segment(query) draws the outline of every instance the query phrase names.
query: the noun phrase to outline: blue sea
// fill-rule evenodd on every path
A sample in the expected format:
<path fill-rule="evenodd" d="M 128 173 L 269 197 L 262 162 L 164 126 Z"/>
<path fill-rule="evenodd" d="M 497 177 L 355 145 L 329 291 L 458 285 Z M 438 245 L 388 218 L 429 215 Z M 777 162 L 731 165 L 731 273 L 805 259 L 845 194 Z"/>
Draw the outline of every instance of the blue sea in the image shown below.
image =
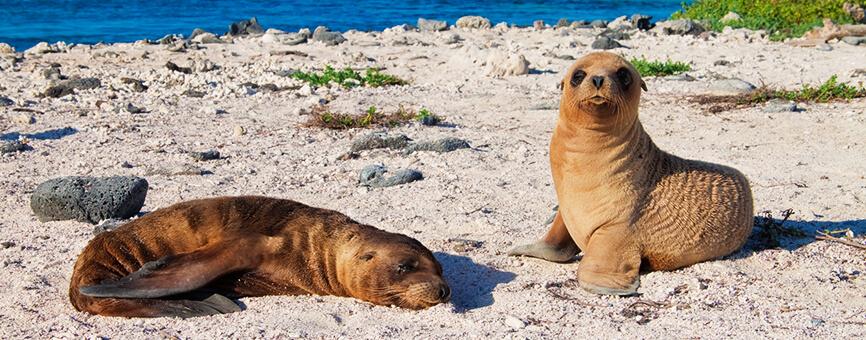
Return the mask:
<path fill-rule="evenodd" d="M 196 27 L 219 34 L 224 33 L 231 22 L 256 16 L 263 27 L 292 31 L 305 27 L 325 25 L 334 30 L 379 30 L 404 23 L 415 24 L 418 17 L 445 20 L 452 24 L 463 15 L 479 15 L 489 18 L 493 23 L 504 22 L 520 25 L 531 25 L 534 20 L 540 19 L 552 24 L 562 17 L 572 20 L 612 19 L 622 15 L 638 13 L 654 16 L 654 20 L 666 18 L 681 8 L 682 0 L 628 1 L 607 0 L 601 1 L 417 1 L 409 0 L 395 1 L 373 0 L 369 1 L 319 0 L 295 1 L 213 0 L 52 0 L 0 0 L 0 42 L 6 42 L 20 50 L 28 48 L 41 41 L 63 41 L 77 43 L 116 42 L 130 42 L 141 39 L 155 39 L 174 32 L 188 35 Z"/>

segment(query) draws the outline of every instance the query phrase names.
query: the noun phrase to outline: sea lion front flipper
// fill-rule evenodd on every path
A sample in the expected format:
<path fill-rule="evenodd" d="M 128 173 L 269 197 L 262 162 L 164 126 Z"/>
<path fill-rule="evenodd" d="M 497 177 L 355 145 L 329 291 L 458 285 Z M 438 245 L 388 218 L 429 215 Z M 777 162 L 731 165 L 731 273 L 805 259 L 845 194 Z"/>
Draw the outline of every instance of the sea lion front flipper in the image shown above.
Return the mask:
<path fill-rule="evenodd" d="M 557 211 L 552 223 L 551 227 L 543 239 L 534 243 L 517 246 L 508 251 L 508 256 L 526 256 L 539 258 L 554 262 L 571 262 L 580 250 L 569 233 L 559 211 Z"/>
<path fill-rule="evenodd" d="M 579 286 L 593 294 L 626 296 L 636 294 L 640 284 L 639 275 L 641 260 L 640 251 L 632 238 L 627 225 L 619 225 L 599 228 L 591 236 L 584 255 L 579 264 L 577 273 Z"/>
<path fill-rule="evenodd" d="M 142 268 L 118 280 L 79 288 L 80 293 L 91 297 L 132 298 L 158 298 L 191 291 L 204 286 L 213 280 L 225 274 L 255 267 L 261 260 L 261 256 L 249 253 L 250 249 L 254 249 L 247 240 L 237 240 L 233 242 L 220 242 L 208 245 L 192 252 L 167 256 L 155 261 L 145 263 Z"/>
<path fill-rule="evenodd" d="M 213 294 L 201 301 L 193 300 L 162 300 L 153 307 L 159 310 L 157 315 L 163 317 L 175 317 L 186 318 L 238 312 L 242 310 L 236 303 L 224 296 L 219 294 Z"/>

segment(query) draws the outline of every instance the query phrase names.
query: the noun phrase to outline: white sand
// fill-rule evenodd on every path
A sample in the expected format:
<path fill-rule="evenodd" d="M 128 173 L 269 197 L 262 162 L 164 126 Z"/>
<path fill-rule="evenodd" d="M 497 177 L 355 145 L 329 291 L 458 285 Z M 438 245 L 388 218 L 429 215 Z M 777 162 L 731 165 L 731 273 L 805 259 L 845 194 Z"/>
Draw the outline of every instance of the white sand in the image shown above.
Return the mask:
<path fill-rule="evenodd" d="M 740 169 L 752 182 L 756 211 L 795 209 L 790 226 L 805 230 L 809 237 L 783 239 L 783 248 L 754 252 L 750 247 L 727 258 L 678 270 L 643 275 L 639 298 L 597 297 L 571 284 L 578 263 L 560 264 L 502 255 L 509 247 L 536 239 L 547 229 L 542 224 L 556 203 L 549 173 L 547 147 L 558 109 L 557 84 L 570 61 L 544 55 L 579 55 L 588 52 L 594 31 L 512 29 L 504 33 L 493 31 L 425 33 L 349 33 L 348 42 L 334 48 L 312 43 L 296 46 L 263 45 L 255 38 L 184 53 L 170 53 L 161 46 L 116 45 L 27 58 L 14 70 L 0 71 L 0 92 L 20 104 L 31 99 L 36 124 L 14 124 L 12 107 L 0 108 L 3 139 L 72 126 L 76 132 L 56 139 L 30 135 L 32 151 L 2 156 L 0 164 L 0 240 L 17 244 L 0 252 L 3 262 L 0 284 L 0 335 L 4 338 L 88 337 L 133 338 L 466 338 L 661 338 L 858 338 L 866 335 L 866 252 L 848 246 L 811 239 L 816 229 L 850 228 L 860 236 L 866 231 L 866 101 L 803 105 L 805 112 L 767 113 L 755 108 L 713 114 L 687 100 L 685 93 L 700 93 L 713 78 L 738 77 L 756 84 L 790 88 L 818 83 L 837 73 L 842 81 L 866 81 L 849 76 L 854 69 L 866 67 L 866 48 L 835 43 L 831 52 L 797 48 L 755 39 L 751 42 L 728 35 L 704 41 L 690 37 L 657 37 L 639 32 L 616 53 L 691 62 L 697 82 L 650 79 L 641 107 L 643 125 L 661 148 L 681 156 L 726 164 Z M 188 199 L 221 195 L 256 194 L 296 199 L 311 205 L 336 209 L 364 223 L 415 237 L 437 254 L 453 291 L 453 302 L 421 311 L 381 307 L 348 298 L 277 296 L 241 299 L 248 309 L 239 313 L 185 320 L 105 318 L 74 311 L 66 296 L 74 259 L 92 236 L 93 226 L 73 221 L 39 223 L 29 208 L 29 194 L 43 180 L 65 175 L 134 175 L 147 177 L 150 189 L 143 212 Z M 422 141 L 450 135 L 468 140 L 477 148 L 444 154 L 425 152 L 404 156 L 389 150 L 366 151 L 358 160 L 338 161 L 353 139 L 369 131 L 330 131 L 300 127 L 307 117 L 294 113 L 316 100 L 290 92 L 245 94 L 239 83 L 301 85 L 297 81 L 272 74 L 278 70 L 320 68 L 326 64 L 357 67 L 375 66 L 410 80 L 411 86 L 345 90 L 319 89 L 318 97 L 334 97 L 332 109 L 359 112 L 372 104 L 390 111 L 400 104 L 431 109 L 457 127 L 403 126 L 392 130 Z M 62 74 L 99 77 L 104 86 L 59 99 L 35 98 L 48 84 L 40 73 L 52 62 L 61 63 Z M 423 181 L 382 189 L 358 188 L 357 171 L 376 161 L 393 168 L 412 167 L 425 173 Z M 493 51 L 524 54 L 532 64 L 533 74 L 493 79 L 482 64 Z M 188 76 L 167 71 L 163 65 L 169 59 L 183 66 L 207 57 L 222 69 Z M 214 173 L 203 176 L 145 175 L 149 168 L 170 167 L 194 163 Z M 225 159 L 195 163 L 183 151 L 220 150 Z M 142 78 L 151 89 L 143 93 L 130 92 L 120 77 Z M 480 248 L 463 253 L 455 251 L 453 237 L 484 242 Z M 666 307 L 635 307 L 646 315 L 638 317 L 623 311 L 639 300 L 663 303 Z M 152 111 L 141 115 L 113 111 L 129 103 Z M 269 56 L 271 50 L 299 50 L 311 56 Z M 178 96 L 190 87 L 210 93 L 201 99 Z M 442 45 L 443 37 L 456 33 L 466 40 L 456 45 Z M 391 46 L 394 40 L 431 44 L 427 46 Z M 234 136 L 236 126 L 245 127 L 247 135 Z M 722 59 L 732 62 L 731 66 L 713 66 Z M 95 55 L 116 51 L 117 57 Z M 552 291 L 574 300 L 556 298 Z M 136 167 L 122 168 L 124 160 Z"/>

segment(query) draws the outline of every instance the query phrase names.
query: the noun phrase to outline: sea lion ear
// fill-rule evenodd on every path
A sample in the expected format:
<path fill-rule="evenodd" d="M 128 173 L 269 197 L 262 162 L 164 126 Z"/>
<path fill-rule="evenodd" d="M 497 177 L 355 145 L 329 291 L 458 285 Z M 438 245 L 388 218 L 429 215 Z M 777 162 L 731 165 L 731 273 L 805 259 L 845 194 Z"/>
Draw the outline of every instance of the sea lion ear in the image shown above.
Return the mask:
<path fill-rule="evenodd" d="M 645 81 L 641 80 L 641 89 L 642 87 L 643 91 L 648 92 L 648 89 L 646 84 Z"/>

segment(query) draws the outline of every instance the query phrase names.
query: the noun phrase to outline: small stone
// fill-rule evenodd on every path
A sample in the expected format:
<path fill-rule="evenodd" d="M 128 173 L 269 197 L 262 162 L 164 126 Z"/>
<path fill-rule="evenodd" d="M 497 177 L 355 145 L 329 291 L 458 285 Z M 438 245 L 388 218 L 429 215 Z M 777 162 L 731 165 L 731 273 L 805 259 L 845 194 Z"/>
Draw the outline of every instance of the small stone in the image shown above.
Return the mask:
<path fill-rule="evenodd" d="M 607 37 L 614 40 L 628 40 L 630 39 L 630 35 L 622 31 L 616 30 L 612 30 L 608 29 L 598 35 L 601 36 Z"/>
<path fill-rule="evenodd" d="M 60 80 L 64 78 L 59 67 L 50 67 L 45 69 L 41 72 L 41 73 L 44 79 L 51 80 Z"/>
<path fill-rule="evenodd" d="M 169 167 L 164 167 L 148 168 L 146 172 L 147 176 L 159 175 L 168 176 L 199 176 L 212 173 L 200 167 L 190 164 L 181 164 Z"/>
<path fill-rule="evenodd" d="M 826 43 L 817 44 L 815 48 L 820 51 L 823 51 L 828 52 L 833 50 L 833 47 L 830 45 Z"/>
<path fill-rule="evenodd" d="M 383 132 L 375 132 L 363 136 L 353 141 L 350 149 L 350 153 L 356 153 L 365 150 L 369 150 L 382 148 L 399 149 L 406 147 L 411 139 L 409 139 L 406 135 L 400 134 L 390 135 Z"/>
<path fill-rule="evenodd" d="M 393 172 L 391 177 L 386 178 L 385 175 L 389 171 L 382 165 L 374 164 L 366 167 L 361 170 L 359 176 L 360 185 L 374 187 L 386 187 L 409 183 L 415 181 L 423 179 L 423 175 L 419 171 L 410 169 L 402 169 Z"/>
<path fill-rule="evenodd" d="M 606 28 L 607 26 L 607 21 L 601 20 L 593 20 L 589 25 L 593 28 Z"/>
<path fill-rule="evenodd" d="M 454 151 L 459 149 L 470 148 L 469 143 L 465 140 L 453 137 L 448 137 L 433 141 L 421 142 L 408 145 L 403 154 L 408 154 L 420 151 L 429 151 L 443 153 Z"/>
<path fill-rule="evenodd" d="M 421 18 L 417 19 L 417 26 L 420 31 L 443 31 L 448 29 L 447 22 L 443 21 L 436 20 L 432 20 Z"/>
<path fill-rule="evenodd" d="M 756 88 L 753 84 L 739 79 L 733 78 L 729 79 L 719 80 L 711 83 L 708 89 L 709 90 L 709 94 L 719 96 L 729 96 L 747 94 L 753 92 Z"/>
<path fill-rule="evenodd" d="M 456 239 L 449 239 L 448 242 L 453 244 L 452 249 L 456 252 L 462 253 L 466 253 L 475 250 L 479 248 L 483 245 L 482 241 L 454 238 Z"/>
<path fill-rule="evenodd" d="M 125 219 L 133 216 L 139 212 L 144 203 L 149 183 L 143 178 L 127 176 L 103 177 L 84 177 L 72 176 L 52 179 L 41 184 L 36 188 L 31 196 L 30 205 L 34 213 L 41 222 L 72 219 L 84 222 L 94 223 L 111 218 L 118 218 Z"/>
<path fill-rule="evenodd" d="M 15 115 L 10 119 L 15 123 L 21 125 L 27 125 L 35 123 L 36 121 L 35 117 L 29 114 L 23 113 Z"/>
<path fill-rule="evenodd" d="M 200 34 L 199 34 L 194 37 L 190 39 L 191 42 L 203 44 L 221 44 L 226 43 L 214 34 L 209 32 L 205 32 Z"/>
<path fill-rule="evenodd" d="M 120 167 L 125 168 L 133 168 L 134 166 L 130 163 L 127 161 L 125 161 L 120 164 Z"/>
<path fill-rule="evenodd" d="M 235 36 L 252 35 L 256 35 L 263 34 L 264 30 L 258 22 L 256 17 L 253 17 L 248 20 L 243 20 L 230 24 L 229 28 L 228 35 Z"/>
<path fill-rule="evenodd" d="M 465 29 L 488 29 L 492 27 L 491 22 L 486 18 L 479 16 L 463 16 L 456 21 L 455 26 Z"/>
<path fill-rule="evenodd" d="M 592 43 L 591 47 L 594 49 L 598 49 L 605 50 L 619 48 L 623 47 L 619 42 L 606 36 L 600 36 Z"/>
<path fill-rule="evenodd" d="M 529 74 L 530 68 L 530 64 L 522 54 L 508 54 L 494 53 L 487 59 L 488 69 L 487 75 L 494 77 L 502 77 L 512 75 L 524 75 Z"/>
<path fill-rule="evenodd" d="M 15 102 L 9 98 L 5 96 L 0 96 L 0 107 L 11 106 L 15 104 Z"/>
<path fill-rule="evenodd" d="M 741 16 L 734 12 L 730 11 L 718 21 L 722 22 L 720 23 L 727 24 L 742 20 L 741 19 Z"/>
<path fill-rule="evenodd" d="M 716 66 L 726 66 L 730 65 L 730 62 L 726 60 L 716 60 L 713 65 Z"/>
<path fill-rule="evenodd" d="M 442 39 L 442 43 L 447 45 L 454 44 L 458 43 L 463 40 L 459 34 L 454 33 L 452 34 L 447 35 Z"/>
<path fill-rule="evenodd" d="M 513 329 L 522 329 L 526 327 L 526 323 L 522 320 L 521 319 L 511 315 L 506 315 L 504 321 L 505 324 Z"/>
<path fill-rule="evenodd" d="M 341 33 L 337 32 L 331 32 L 327 27 L 323 26 L 318 26 L 315 30 L 312 35 L 312 40 L 321 42 L 328 46 L 334 46 L 346 41 L 345 37 Z"/>
<path fill-rule="evenodd" d="M 38 54 L 55 53 L 60 52 L 59 48 L 55 45 L 51 45 L 46 42 L 40 42 L 35 45 L 29 49 L 25 50 L 24 54 Z"/>
<path fill-rule="evenodd" d="M 15 242 L 9 241 L 2 241 L 4 242 L 0 242 L 0 247 L 4 248 L 2 249 L 7 249 L 15 246 L 16 244 Z"/>
<path fill-rule="evenodd" d="M 705 28 L 695 21 L 687 19 L 681 19 L 677 20 L 672 20 L 658 23 L 656 27 L 661 29 L 662 34 L 667 35 L 697 35 L 706 31 Z"/>
<path fill-rule="evenodd" d="M 795 102 L 781 99 L 773 99 L 764 104 L 762 111 L 768 113 L 793 112 L 797 112 L 799 109 Z"/>
<path fill-rule="evenodd" d="M 246 133 L 246 131 L 244 127 L 242 126 L 235 126 L 233 130 L 233 135 L 236 137 L 240 137 L 245 135 Z"/>
<path fill-rule="evenodd" d="M 208 33 L 208 32 L 200 28 L 194 28 L 190 35 L 188 39 L 191 40 L 195 39 L 197 37 L 202 34 Z"/>
<path fill-rule="evenodd" d="M 626 30 L 634 28 L 631 21 L 627 16 L 620 16 L 615 19 L 608 24 L 607 28 L 614 30 Z"/>
<path fill-rule="evenodd" d="M 188 89 L 181 94 L 188 97 L 197 98 L 201 98 L 205 96 L 206 94 L 205 92 L 189 89 Z"/>
<path fill-rule="evenodd" d="M 841 38 L 842 41 L 851 45 L 857 46 L 860 45 L 866 45 L 866 36 L 848 36 Z"/>
<path fill-rule="evenodd" d="M 125 78 L 121 78 L 121 83 L 126 84 L 130 84 L 135 92 L 143 92 L 147 90 L 149 88 L 145 85 L 144 85 L 143 81 L 137 79 L 129 78 L 123 77 Z"/>
<path fill-rule="evenodd" d="M 199 161 L 204 161 L 220 159 L 221 157 L 219 151 L 213 150 L 207 150 L 209 151 L 197 152 L 191 152 L 190 155 L 194 160 Z"/>
<path fill-rule="evenodd" d="M 127 104 L 124 108 L 127 112 L 132 114 L 147 113 L 148 111 L 144 108 L 135 106 L 131 103 L 127 103 Z"/>
<path fill-rule="evenodd" d="M 203 59 L 205 60 L 198 60 L 193 62 L 191 67 L 194 71 L 199 72 L 209 72 L 215 70 L 219 68 L 216 64 L 211 61 L 207 59 Z"/>
<path fill-rule="evenodd" d="M 181 67 L 174 63 L 170 61 L 168 61 L 165 66 L 171 71 L 178 72 L 186 74 L 192 74 L 193 72 L 191 68 L 187 67 Z"/>

